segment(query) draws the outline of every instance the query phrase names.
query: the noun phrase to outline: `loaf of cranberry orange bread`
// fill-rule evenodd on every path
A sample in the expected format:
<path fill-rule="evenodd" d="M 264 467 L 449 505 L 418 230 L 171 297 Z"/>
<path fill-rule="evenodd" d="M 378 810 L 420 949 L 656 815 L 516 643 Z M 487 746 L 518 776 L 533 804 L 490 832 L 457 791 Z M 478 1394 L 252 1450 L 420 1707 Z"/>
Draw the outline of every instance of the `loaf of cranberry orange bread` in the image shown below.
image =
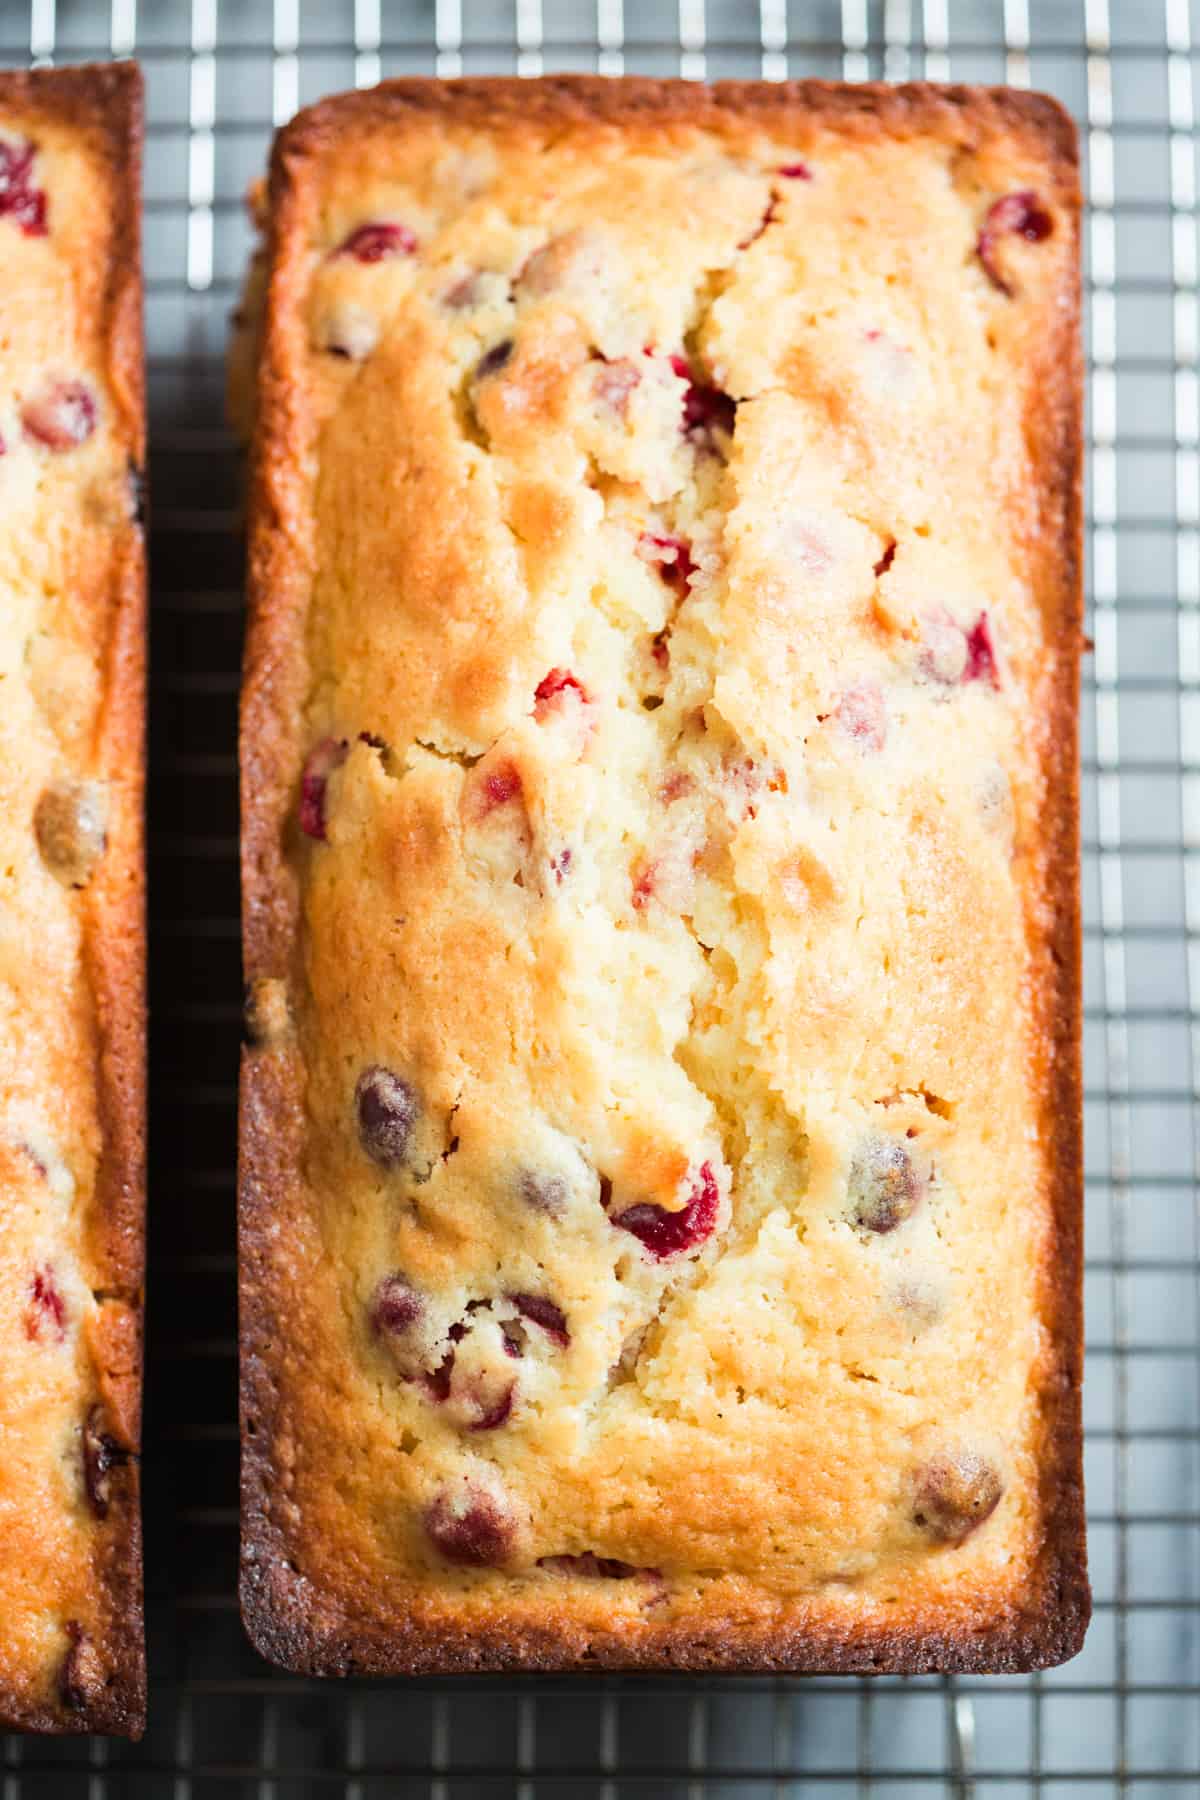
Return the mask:
<path fill-rule="evenodd" d="M 251 518 L 251 602 L 242 735 L 248 1028 L 242 1095 L 243 1613 L 255 1644 L 285 1666 L 316 1672 L 591 1666 L 823 1670 L 1026 1669 L 1072 1654 L 1088 1617 L 1081 1496 L 1076 682 L 1081 631 L 1077 179 L 1073 128 L 1051 100 L 997 90 L 556 80 L 394 83 L 306 111 L 277 140 L 267 196 Z"/>
<path fill-rule="evenodd" d="M 144 1157 L 143 703 L 144 587 L 140 489 L 143 448 L 140 243 L 141 80 L 133 65 L 0 74 L 0 841 L 0 1372 L 0 1723 L 43 1731 L 142 1731 L 145 1689 L 136 1454 L 139 1434 Z"/>

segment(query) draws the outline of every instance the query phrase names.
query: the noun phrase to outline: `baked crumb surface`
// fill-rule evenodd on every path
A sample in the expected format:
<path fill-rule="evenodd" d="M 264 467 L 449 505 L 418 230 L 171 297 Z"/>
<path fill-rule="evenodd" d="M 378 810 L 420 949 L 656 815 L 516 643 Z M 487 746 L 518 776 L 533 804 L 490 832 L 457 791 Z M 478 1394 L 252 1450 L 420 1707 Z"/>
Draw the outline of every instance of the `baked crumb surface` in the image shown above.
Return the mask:
<path fill-rule="evenodd" d="M 257 598 L 246 716 L 251 975 L 285 981 L 290 1031 L 248 1056 L 245 1242 L 249 1308 L 288 1322 L 281 1353 L 253 1323 L 247 1345 L 251 1473 L 246 1592 L 268 1648 L 320 1641 L 339 1666 L 448 1660 L 429 1645 L 474 1638 L 461 1660 L 769 1660 L 906 1667 L 969 1660 L 972 1638 L 1012 1641 L 1062 1599 L 1059 1650 L 1083 1628 L 1077 1555 L 1070 1246 L 1072 1043 L 1073 830 L 1054 785 L 1073 780 L 1076 179 L 1056 114 L 980 93 L 967 105 L 923 89 L 856 108 L 839 89 L 684 105 L 670 83 L 623 116 L 597 84 L 565 85 L 524 112 L 502 82 L 462 98 L 318 109 L 278 153 L 259 460 Z"/>

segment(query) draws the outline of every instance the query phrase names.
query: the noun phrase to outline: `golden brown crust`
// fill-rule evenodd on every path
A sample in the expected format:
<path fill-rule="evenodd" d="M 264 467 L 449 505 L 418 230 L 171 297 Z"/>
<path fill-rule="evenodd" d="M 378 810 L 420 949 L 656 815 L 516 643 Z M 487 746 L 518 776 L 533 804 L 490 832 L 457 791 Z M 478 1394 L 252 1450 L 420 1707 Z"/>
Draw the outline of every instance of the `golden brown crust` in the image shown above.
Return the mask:
<path fill-rule="evenodd" d="M 1056 1665 L 1078 1650 L 1089 1617 L 1081 1476 L 1082 1255 L 1080 1146 L 1077 679 L 1081 638 L 1080 531 L 1081 389 L 1077 287 L 1061 295 L 1049 342 L 1035 456 L 1044 477 L 1041 526 L 1061 553 L 1048 602 L 1056 651 L 1045 731 L 1041 826 L 1051 871 L 1047 937 L 1055 974 L 1043 984 L 1045 1118 L 1054 1122 L 1053 1236 L 1043 1303 L 1054 1363 L 1042 1396 L 1048 1424 L 1039 1498 L 1043 1546 L 1031 1594 L 982 1623 L 965 1617 L 830 1634 L 828 1619 L 720 1617 L 704 1628 L 645 1625 L 634 1635 L 572 1620 L 561 1606 L 543 1626 L 475 1614 L 460 1631 L 414 1622 L 379 1599 L 347 1554 L 341 1590 L 321 1589 L 305 1575 L 307 1528 L 290 1496 L 296 1449 L 282 1396 L 290 1377 L 284 1265 L 291 1290 L 301 1277 L 288 1244 L 300 1242 L 304 1070 L 294 1043 L 246 1049 L 242 1076 L 240 1212 L 242 1340 L 242 1612 L 250 1637 L 266 1657 L 299 1672 L 323 1674 L 602 1667 L 870 1672 L 1015 1671 Z M 564 77 L 538 81 L 397 82 L 324 102 L 302 114 L 278 137 L 271 166 L 269 268 L 250 517 L 250 620 L 242 717 L 244 919 L 247 980 L 300 977 L 297 875 L 284 851 L 284 829 L 303 746 L 299 737 L 306 694 L 305 612 L 315 559 L 306 474 L 317 429 L 290 374 L 304 336 L 305 234 L 321 159 L 382 133 L 408 115 L 442 116 L 492 131 L 648 133 L 658 144 L 698 130 L 740 139 L 749 127 L 803 141 L 815 121 L 851 139 L 945 133 L 956 143 L 1009 135 L 1048 168 L 1077 239 L 1078 193 L 1075 129 L 1058 104 L 1042 96 L 997 89 L 725 83 L 708 89 L 675 82 Z"/>
<path fill-rule="evenodd" d="M 1078 726 L 1079 669 L 1084 640 L 1083 577 L 1083 380 L 1078 270 L 1065 305 L 1058 374 L 1046 390 L 1039 449 L 1058 516 L 1053 521 L 1061 543 L 1060 653 L 1043 746 L 1046 770 L 1041 826 L 1050 878 L 1050 979 L 1044 984 L 1039 1011 L 1047 1049 L 1046 1084 L 1054 1150 L 1053 1253 L 1044 1282 L 1044 1306 L 1059 1365 L 1045 1397 L 1052 1454 L 1043 1467 L 1042 1509 L 1048 1522 L 1045 1572 L 1047 1612 L 1056 1622 L 1067 1650 L 1054 1661 L 1063 1661 L 1080 1648 L 1090 1615 L 1083 1477 L 1082 1392 L 1084 1332 L 1082 993 L 1082 930 L 1080 910 L 1080 780 Z"/>
<path fill-rule="evenodd" d="M 113 1465 L 107 1517 L 97 1527 L 96 1574 L 107 1623 L 97 1644 L 104 1676 L 77 1684 L 75 1700 L 31 1707 L 17 1696 L 0 1694 L 0 1720 L 6 1727 L 43 1732 L 105 1732 L 138 1738 L 144 1729 L 146 1697 L 139 1476 L 145 1212 L 145 902 L 143 818 L 146 632 L 145 552 L 141 517 L 118 529 L 100 658 L 102 699 L 91 748 L 91 770 L 109 784 L 108 849 L 81 900 L 84 972 L 94 1011 L 96 1093 L 102 1146 L 86 1245 L 101 1305 L 87 1335 L 107 1432 L 123 1456 Z M 133 493 L 141 492 L 145 455 L 141 239 L 142 79 L 136 64 L 115 64 L 0 74 L 0 107 L 36 135 L 38 125 L 68 127 L 85 140 L 104 174 L 112 218 L 100 327 L 109 397 L 116 415 L 114 435 L 126 447 Z"/>

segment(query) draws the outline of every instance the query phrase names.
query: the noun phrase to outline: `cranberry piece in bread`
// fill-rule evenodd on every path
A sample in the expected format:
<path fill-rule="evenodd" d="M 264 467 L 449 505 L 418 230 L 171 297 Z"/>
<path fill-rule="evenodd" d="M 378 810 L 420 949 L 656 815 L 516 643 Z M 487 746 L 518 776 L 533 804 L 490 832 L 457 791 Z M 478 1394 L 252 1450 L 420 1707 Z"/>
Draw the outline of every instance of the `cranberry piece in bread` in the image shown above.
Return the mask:
<path fill-rule="evenodd" d="M 871 1137 L 857 1151 L 851 1163 L 848 1184 L 849 1214 L 852 1222 L 861 1229 L 878 1234 L 890 1233 L 912 1216 L 922 1197 L 925 1186 L 904 1143 L 881 1137 Z"/>
<path fill-rule="evenodd" d="M 701 1167 L 685 1207 L 673 1212 L 651 1203 L 638 1203 L 617 1214 L 610 1214 L 613 1224 L 635 1236 L 655 1260 L 664 1260 L 695 1248 L 710 1236 L 715 1227 L 719 1206 L 719 1189 L 711 1164 L 706 1161 Z"/>
<path fill-rule="evenodd" d="M 466 1482 L 453 1491 L 443 1490 L 425 1512 L 425 1528 L 432 1545 L 447 1562 L 469 1567 L 488 1567 L 501 1565 L 510 1558 L 515 1542 L 515 1526 L 510 1514 L 494 1496 Z"/>
<path fill-rule="evenodd" d="M 355 1105 L 360 1143 L 369 1156 L 382 1167 L 391 1168 L 404 1163 L 413 1131 L 421 1115 L 421 1104 L 413 1087 L 399 1075 L 379 1064 L 363 1070 L 356 1084 Z"/>
<path fill-rule="evenodd" d="M 417 238 L 410 228 L 401 223 L 392 221 L 367 222 L 352 231 L 339 246 L 335 254 L 339 256 L 348 256 L 363 264 L 374 264 L 393 256 L 413 254 L 417 248 Z"/>
<path fill-rule="evenodd" d="M 79 447 L 91 437 L 97 426 L 97 403 L 90 387 L 81 379 L 50 379 L 45 381 L 23 405 L 20 416 L 23 429 L 27 437 L 37 444 L 54 452 L 64 452 Z"/>
<path fill-rule="evenodd" d="M 934 1458 L 918 1471 L 914 1484 L 913 1519 L 917 1526 L 935 1540 L 950 1545 L 960 1544 L 994 1512 L 1004 1492 L 1004 1482 L 992 1461 L 973 1449 L 959 1449 Z"/>

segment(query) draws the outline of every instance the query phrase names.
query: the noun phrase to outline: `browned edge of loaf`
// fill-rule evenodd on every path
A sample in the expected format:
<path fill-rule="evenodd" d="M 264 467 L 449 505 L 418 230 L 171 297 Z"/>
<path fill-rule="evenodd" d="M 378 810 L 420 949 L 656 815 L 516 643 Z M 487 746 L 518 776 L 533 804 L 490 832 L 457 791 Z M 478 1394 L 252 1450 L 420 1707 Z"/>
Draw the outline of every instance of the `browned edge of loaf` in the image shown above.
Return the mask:
<path fill-rule="evenodd" d="M 246 1048 L 242 1061 L 239 1200 L 242 1466 L 241 1609 L 248 1636 L 262 1655 L 290 1671 L 318 1675 L 691 1668 L 735 1672 L 1019 1672 L 1058 1665 L 1079 1650 L 1090 1614 L 1082 1485 L 1082 1199 L 1077 671 L 1082 643 L 1082 382 L 1077 275 L 1055 316 L 1060 377 L 1043 396 L 1038 450 L 1050 511 L 1061 524 L 1061 576 L 1057 585 L 1058 679 L 1045 741 L 1046 803 L 1040 824 L 1052 873 L 1053 923 L 1041 970 L 1041 1014 L 1049 1037 L 1045 1101 L 1056 1162 L 1050 1266 L 1042 1302 L 1057 1364 L 1044 1392 L 1047 1450 L 1039 1496 L 1045 1536 L 1033 1603 L 980 1632 L 876 1631 L 747 1629 L 717 1617 L 704 1627 L 665 1624 L 635 1647 L 570 1626 L 478 1625 L 453 1635 L 356 1607 L 352 1593 L 318 1592 L 303 1571 L 304 1525 L 291 1529 L 271 1511 L 287 1429 L 279 1382 L 286 1377 L 287 1320 L 271 1281 L 272 1243 L 296 1203 L 303 1130 L 303 1073 L 294 1047 Z M 752 122 L 783 135 L 818 120 L 867 138 L 944 129 L 963 140 L 1002 129 L 1043 148 L 1061 181 L 1078 247 L 1078 159 L 1075 126 L 1056 100 L 1026 91 L 958 86 L 717 83 L 568 77 L 542 79 L 402 80 L 325 100 L 297 116 L 276 138 L 270 170 L 269 274 L 252 473 L 249 545 L 249 621 L 241 720 L 244 936 L 247 978 L 300 978 L 298 883 L 284 856 L 284 833 L 302 750 L 297 739 L 307 690 L 305 616 L 314 557 L 303 470 L 315 449 L 313 425 L 289 375 L 289 350 L 303 330 L 305 196 L 324 152 L 347 133 L 383 132 L 406 118 L 445 116 L 484 128 L 648 127 L 670 139 L 673 128 L 724 131 Z"/>
<path fill-rule="evenodd" d="M 109 1516 L 100 1524 L 96 1564 L 108 1619 L 99 1649 L 111 1676 L 104 1690 L 79 1709 L 58 1704 L 29 1709 L 0 1691 L 0 1725 L 37 1732 L 103 1732 L 138 1738 L 145 1728 L 146 1692 L 139 1467 L 145 1226 L 145 931 L 144 808 L 146 629 L 145 549 L 142 524 L 132 516 L 115 554 L 107 617 L 109 634 L 101 647 L 102 695 L 92 749 L 95 772 L 111 785 L 107 850 L 81 899 L 85 974 L 95 1013 L 97 1111 L 102 1135 L 93 1211 L 85 1242 L 102 1304 L 97 1337 L 97 1389 L 106 1406 L 106 1429 L 132 1456 L 114 1468 Z M 105 170 L 112 221 L 101 325 L 106 377 L 117 437 L 127 446 L 131 479 L 139 492 L 144 478 L 145 426 L 141 235 L 143 83 L 137 64 L 124 62 L 0 74 L 0 104 L 35 135 L 41 119 L 83 136 Z"/>

